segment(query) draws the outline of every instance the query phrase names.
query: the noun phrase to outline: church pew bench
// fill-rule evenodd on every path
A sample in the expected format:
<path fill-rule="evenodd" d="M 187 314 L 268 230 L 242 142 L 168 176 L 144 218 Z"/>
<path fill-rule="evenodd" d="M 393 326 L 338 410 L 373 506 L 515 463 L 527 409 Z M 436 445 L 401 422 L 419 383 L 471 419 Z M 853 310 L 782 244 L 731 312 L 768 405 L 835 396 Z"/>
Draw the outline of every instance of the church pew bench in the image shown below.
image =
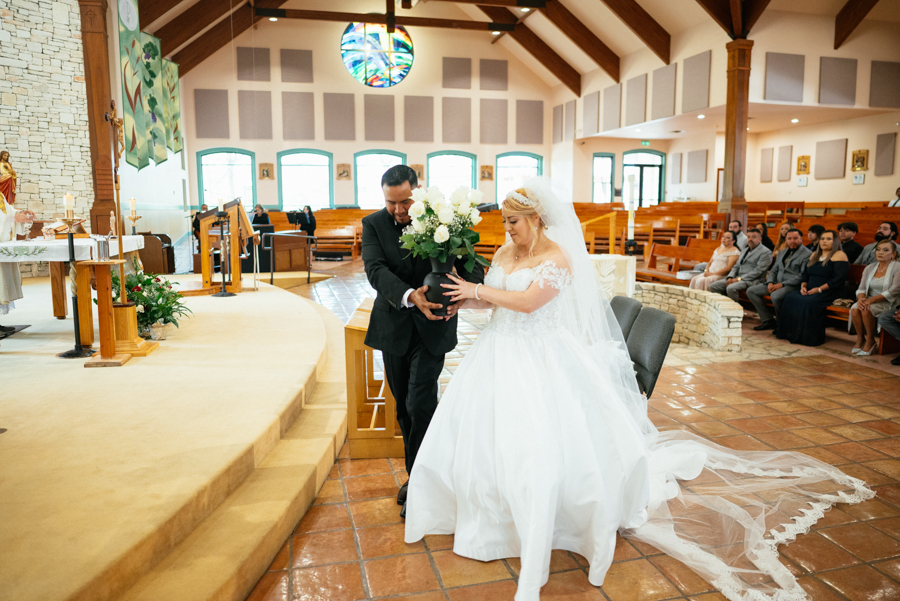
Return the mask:
<path fill-rule="evenodd" d="M 636 276 L 637 281 L 655 282 L 683 286 L 690 286 L 690 280 L 679 279 L 676 275 L 682 266 L 682 262 L 690 262 L 695 263 L 709 261 L 710 253 L 705 249 L 695 247 L 666 245 L 653 243 L 644 267 L 637 269 Z M 659 263 L 660 258 L 671 260 L 667 263 Z"/>

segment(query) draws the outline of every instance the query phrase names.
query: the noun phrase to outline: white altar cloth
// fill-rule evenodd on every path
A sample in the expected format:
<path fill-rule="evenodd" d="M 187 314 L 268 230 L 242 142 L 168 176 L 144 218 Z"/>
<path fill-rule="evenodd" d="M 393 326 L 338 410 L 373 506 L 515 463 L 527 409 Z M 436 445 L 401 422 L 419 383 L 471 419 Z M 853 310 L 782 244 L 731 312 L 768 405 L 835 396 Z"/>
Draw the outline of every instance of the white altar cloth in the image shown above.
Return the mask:
<path fill-rule="evenodd" d="M 47 240 L 38 238 L 30 240 L 20 240 L 0 243 L 0 262 L 30 262 L 34 261 L 65 262 L 69 260 L 68 239 Z M 75 261 L 91 260 L 93 250 L 93 259 L 98 259 L 97 242 L 90 238 L 76 238 L 74 241 Z M 123 236 L 123 248 L 125 253 L 136 251 L 144 247 L 143 236 Z M 110 256 L 118 256 L 118 240 L 114 239 L 110 241 Z"/>

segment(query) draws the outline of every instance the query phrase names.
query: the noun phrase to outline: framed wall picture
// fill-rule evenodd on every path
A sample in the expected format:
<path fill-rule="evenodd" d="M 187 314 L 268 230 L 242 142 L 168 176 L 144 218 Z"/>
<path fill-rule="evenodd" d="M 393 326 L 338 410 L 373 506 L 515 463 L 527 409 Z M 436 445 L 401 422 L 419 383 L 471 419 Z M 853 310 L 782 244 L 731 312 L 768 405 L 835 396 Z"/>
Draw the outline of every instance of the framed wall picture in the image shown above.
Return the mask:
<path fill-rule="evenodd" d="M 806 175 L 810 174 L 810 155 L 805 155 L 803 156 L 798 156 L 797 161 L 797 175 Z"/>
<path fill-rule="evenodd" d="M 851 171 L 863 171 L 868 170 L 868 150 L 858 150 L 852 152 L 852 158 Z"/>
<path fill-rule="evenodd" d="M 480 168 L 480 181 L 494 181 L 494 167 L 491 165 L 482 165 Z"/>
<path fill-rule="evenodd" d="M 352 180 L 351 164 L 336 164 L 336 180 Z"/>
<path fill-rule="evenodd" d="M 414 170 L 416 174 L 417 179 L 424 185 L 424 165 L 418 164 L 410 164 L 410 168 Z"/>
<path fill-rule="evenodd" d="M 260 163 L 258 167 L 259 171 L 259 180 L 275 180 L 274 165 L 271 163 Z"/>

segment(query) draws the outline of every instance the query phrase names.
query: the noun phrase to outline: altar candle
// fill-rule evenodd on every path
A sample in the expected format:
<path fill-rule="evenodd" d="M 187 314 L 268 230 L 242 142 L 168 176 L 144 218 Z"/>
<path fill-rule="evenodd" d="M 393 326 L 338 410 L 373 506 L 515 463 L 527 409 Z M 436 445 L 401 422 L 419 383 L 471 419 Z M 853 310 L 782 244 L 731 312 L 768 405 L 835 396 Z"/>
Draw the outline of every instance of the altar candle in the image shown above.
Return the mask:
<path fill-rule="evenodd" d="M 219 200 L 218 198 L 218 211 L 220 212 L 224 212 L 224 200 L 220 198 Z"/>
<path fill-rule="evenodd" d="M 135 198 L 131 198 L 129 199 L 130 211 L 130 212 L 133 217 L 136 213 L 136 200 Z"/>
<path fill-rule="evenodd" d="M 67 193 L 64 197 L 64 203 L 66 211 L 74 211 L 74 198 L 72 194 Z"/>

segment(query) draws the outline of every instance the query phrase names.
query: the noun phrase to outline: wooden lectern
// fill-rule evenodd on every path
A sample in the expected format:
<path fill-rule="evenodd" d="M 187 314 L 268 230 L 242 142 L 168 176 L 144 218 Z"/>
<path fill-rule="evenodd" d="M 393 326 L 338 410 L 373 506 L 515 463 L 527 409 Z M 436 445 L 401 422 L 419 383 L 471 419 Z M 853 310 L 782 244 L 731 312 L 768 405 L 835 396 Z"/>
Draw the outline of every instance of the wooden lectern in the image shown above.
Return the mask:
<path fill-rule="evenodd" d="M 259 244 L 259 237 L 255 231 L 240 201 L 236 200 L 225 204 L 224 209 L 228 216 L 228 256 L 222 255 L 222 228 L 212 225 L 217 221 L 216 208 L 199 215 L 200 234 L 199 255 L 200 271 L 202 275 L 202 283 L 199 289 L 184 289 L 180 292 L 186 296 L 208 295 L 218 292 L 221 288 L 221 279 L 218 284 L 213 282 L 213 249 L 220 249 L 220 273 L 225 277 L 224 263 L 228 263 L 229 280 L 226 280 L 226 291 L 236 293 L 242 292 L 240 253 L 247 243 Z"/>
<path fill-rule="evenodd" d="M 374 349 L 365 345 L 364 341 L 374 300 L 368 299 L 358 307 L 345 327 L 346 378 L 347 388 L 349 453 L 351 458 L 371 458 L 404 457 L 404 444 L 396 417 L 396 402 L 385 379 L 379 380 L 374 378 Z"/>

